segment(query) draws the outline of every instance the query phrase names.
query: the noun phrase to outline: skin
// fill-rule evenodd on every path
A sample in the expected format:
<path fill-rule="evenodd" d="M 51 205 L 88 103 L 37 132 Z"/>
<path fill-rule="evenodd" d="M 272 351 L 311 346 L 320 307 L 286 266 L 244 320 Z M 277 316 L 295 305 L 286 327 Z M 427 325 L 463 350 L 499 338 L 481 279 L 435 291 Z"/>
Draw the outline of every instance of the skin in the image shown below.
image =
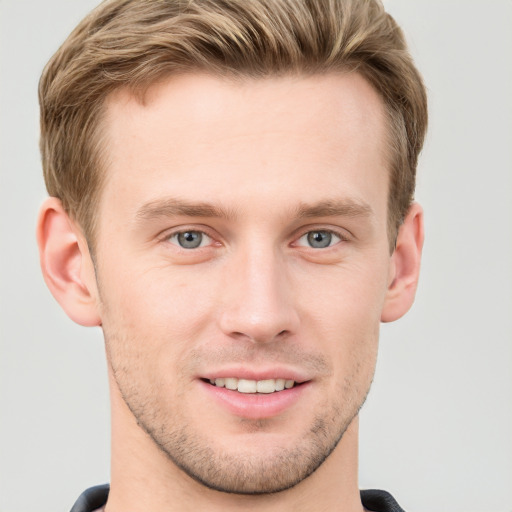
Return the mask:
<path fill-rule="evenodd" d="M 38 230 L 42 266 L 47 284 L 71 318 L 84 325 L 103 325 L 109 366 L 112 408 L 112 488 L 106 512 L 145 510 L 362 510 L 357 483 L 357 414 L 370 388 L 375 366 L 380 321 L 392 321 L 404 314 L 414 300 L 423 235 L 421 207 L 413 205 L 399 233 L 396 250 L 390 255 L 387 229 L 388 157 L 386 153 L 386 125 L 382 102 L 370 85 L 356 73 L 234 81 L 200 74 L 174 77 L 150 88 L 143 103 L 123 89 L 108 98 L 105 123 L 109 161 L 100 202 L 94 265 L 81 230 L 64 212 L 58 200 L 50 198 L 42 208 Z M 205 381 L 242 371 L 273 376 L 291 375 L 303 384 L 294 390 L 298 396 L 276 413 L 261 412 L 250 403 L 246 412 L 232 412 Z M 183 232 L 191 232 L 202 241 L 198 248 L 182 248 Z M 311 234 L 329 243 L 324 247 L 311 247 Z"/>

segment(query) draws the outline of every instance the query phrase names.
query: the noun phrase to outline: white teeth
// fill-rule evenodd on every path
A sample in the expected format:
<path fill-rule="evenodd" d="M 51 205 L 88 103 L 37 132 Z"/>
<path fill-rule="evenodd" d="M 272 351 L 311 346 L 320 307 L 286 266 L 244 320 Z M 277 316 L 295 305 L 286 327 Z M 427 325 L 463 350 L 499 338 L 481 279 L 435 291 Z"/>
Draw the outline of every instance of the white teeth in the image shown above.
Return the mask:
<path fill-rule="evenodd" d="M 230 390 L 236 390 L 241 393 L 260 393 L 269 394 L 274 392 L 292 388 L 295 384 L 295 380 L 275 379 L 267 379 L 258 381 L 246 379 L 228 378 L 217 378 L 215 379 L 210 379 L 210 383 L 218 387 L 224 387 Z"/>
<path fill-rule="evenodd" d="M 275 389 L 276 391 L 280 391 L 284 390 L 285 386 L 285 379 L 276 379 L 275 382 Z"/>
<path fill-rule="evenodd" d="M 234 378 L 226 378 L 225 381 L 225 387 L 228 389 L 233 390 L 237 390 L 238 386 L 238 379 Z"/>
<path fill-rule="evenodd" d="M 272 393 L 277 390 L 276 389 L 276 383 L 274 379 L 271 379 L 267 380 L 262 380 L 257 382 L 256 385 L 256 389 L 258 393 Z"/>
<path fill-rule="evenodd" d="M 257 390 L 257 382 L 253 380 L 239 379 L 237 388 L 239 392 L 244 393 L 255 393 Z"/>

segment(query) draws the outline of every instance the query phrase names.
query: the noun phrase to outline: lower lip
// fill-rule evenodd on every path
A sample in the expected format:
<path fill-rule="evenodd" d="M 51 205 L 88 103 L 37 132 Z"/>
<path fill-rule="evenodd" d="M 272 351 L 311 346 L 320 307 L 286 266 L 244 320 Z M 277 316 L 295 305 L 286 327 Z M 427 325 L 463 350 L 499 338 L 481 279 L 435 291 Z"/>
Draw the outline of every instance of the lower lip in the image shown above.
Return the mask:
<path fill-rule="evenodd" d="M 242 393 L 224 388 L 215 386 L 201 380 L 200 383 L 206 392 L 232 414 L 239 417 L 249 419 L 262 419 L 274 417 L 286 411 L 297 403 L 310 384 L 304 383 L 282 391 L 267 394 L 261 393 Z"/>

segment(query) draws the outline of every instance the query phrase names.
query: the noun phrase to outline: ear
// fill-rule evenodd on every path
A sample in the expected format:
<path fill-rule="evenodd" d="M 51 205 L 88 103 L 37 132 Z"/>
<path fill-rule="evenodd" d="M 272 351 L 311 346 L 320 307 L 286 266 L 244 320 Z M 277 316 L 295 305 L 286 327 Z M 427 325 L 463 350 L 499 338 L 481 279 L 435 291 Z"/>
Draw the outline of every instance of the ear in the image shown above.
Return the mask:
<path fill-rule="evenodd" d="M 98 312 L 99 303 L 94 268 L 86 240 L 78 226 L 70 218 L 57 198 L 51 197 L 44 202 L 40 210 L 37 227 L 37 239 L 40 257 L 40 263 L 44 279 L 52 294 L 70 318 L 77 323 L 86 326 L 93 326 L 102 325 Z"/>
<path fill-rule="evenodd" d="M 391 257 L 389 284 L 381 317 L 381 322 L 391 322 L 403 316 L 410 308 L 414 301 L 419 275 L 422 248 L 424 239 L 423 210 L 419 204 L 414 203 L 410 208 L 405 219 L 398 232 L 396 247 Z"/>

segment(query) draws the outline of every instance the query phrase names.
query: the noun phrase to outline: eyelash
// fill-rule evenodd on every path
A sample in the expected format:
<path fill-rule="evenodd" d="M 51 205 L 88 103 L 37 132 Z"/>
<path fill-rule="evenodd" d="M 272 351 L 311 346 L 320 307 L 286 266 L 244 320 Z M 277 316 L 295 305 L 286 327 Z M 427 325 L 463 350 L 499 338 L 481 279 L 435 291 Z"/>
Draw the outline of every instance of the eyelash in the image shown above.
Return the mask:
<path fill-rule="evenodd" d="M 313 229 L 310 228 L 301 235 L 293 244 L 297 246 L 299 241 L 311 234 L 316 233 L 323 233 L 336 237 L 339 241 L 335 241 L 331 246 L 331 244 L 325 247 L 313 247 L 310 245 L 307 246 L 303 245 L 299 245 L 301 247 L 305 247 L 316 250 L 323 249 L 328 249 L 333 247 L 341 242 L 345 242 L 348 241 L 347 236 L 338 231 L 330 229 L 321 228 Z"/>
<path fill-rule="evenodd" d="M 183 229 L 169 233 L 167 233 L 162 237 L 162 241 L 168 242 L 182 250 L 189 251 L 195 249 L 200 249 L 212 244 L 214 237 L 207 232 L 207 231 L 203 229 L 192 228 L 190 229 Z M 187 248 L 180 245 L 177 239 L 180 235 L 184 235 L 188 233 L 199 233 L 203 237 L 207 237 L 210 241 L 205 245 L 203 245 L 203 239 L 198 247 L 193 247 Z M 174 238 L 177 242 L 172 242 Z"/>
<path fill-rule="evenodd" d="M 302 231 L 302 234 L 294 239 L 294 241 L 291 245 L 315 250 L 324 249 L 329 249 L 337 245 L 341 242 L 349 241 L 349 239 L 346 235 L 339 231 L 325 228 L 315 228 L 309 227 L 308 231 Z M 166 234 L 162 237 L 162 241 L 168 242 L 180 249 L 186 251 L 191 251 L 197 249 L 203 249 L 215 242 L 215 237 L 210 234 L 204 229 L 192 228 L 190 229 L 183 229 Z M 313 247 L 310 245 L 305 245 L 299 244 L 300 240 L 313 233 L 324 233 L 337 238 L 339 240 L 325 247 Z M 203 245 L 203 240 L 200 241 L 200 245 L 196 247 L 185 247 L 180 244 L 177 239 L 181 235 L 183 235 L 187 233 L 198 233 L 210 240 L 207 244 Z M 176 242 L 172 242 L 173 238 Z"/>

